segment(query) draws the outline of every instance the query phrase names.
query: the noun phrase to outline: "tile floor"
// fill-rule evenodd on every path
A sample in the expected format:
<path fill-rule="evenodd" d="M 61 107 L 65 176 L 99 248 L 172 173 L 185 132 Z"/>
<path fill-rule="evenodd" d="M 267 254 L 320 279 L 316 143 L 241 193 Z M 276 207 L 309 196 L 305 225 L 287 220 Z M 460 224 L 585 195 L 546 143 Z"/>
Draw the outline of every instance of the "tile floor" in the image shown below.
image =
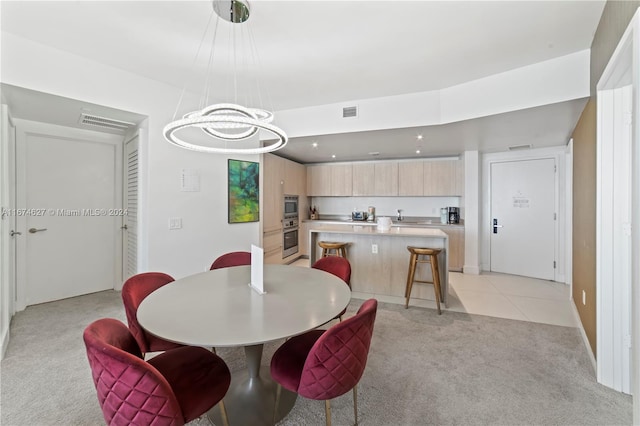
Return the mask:
<path fill-rule="evenodd" d="M 530 278 L 489 272 L 478 275 L 474 275 L 451 272 L 449 276 L 450 285 L 449 290 L 449 303 L 448 310 L 495 317 L 572 327 L 577 326 L 570 298 L 570 287 L 565 284 Z M 410 305 L 426 307 L 435 309 L 435 301 L 411 299 Z M 379 301 L 404 304 L 404 298 L 379 295 L 374 295 Z M 309 259 L 299 259 L 291 265 L 309 267 Z M 369 294 L 353 292 L 353 297 L 365 299 L 373 296 Z"/>

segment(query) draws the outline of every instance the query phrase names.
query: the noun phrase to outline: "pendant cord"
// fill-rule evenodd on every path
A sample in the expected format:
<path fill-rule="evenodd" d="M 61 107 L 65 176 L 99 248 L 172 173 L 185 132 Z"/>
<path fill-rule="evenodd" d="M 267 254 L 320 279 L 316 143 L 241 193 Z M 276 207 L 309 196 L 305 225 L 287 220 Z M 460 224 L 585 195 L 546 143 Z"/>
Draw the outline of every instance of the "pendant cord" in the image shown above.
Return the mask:
<path fill-rule="evenodd" d="M 218 15 L 216 19 L 213 37 L 208 61 L 207 66 L 205 84 L 204 91 L 201 99 L 200 108 L 204 108 L 209 104 L 209 100 L 210 92 L 212 86 L 213 62 L 215 54 L 215 48 L 220 18 Z"/>
<path fill-rule="evenodd" d="M 195 66 L 196 62 L 205 39 L 209 27 L 211 23 L 214 12 L 212 11 L 209 16 L 209 18 L 204 32 L 201 39 L 195 56 L 193 61 L 191 65 L 191 69 L 192 73 Z M 187 81 L 185 81 L 177 104 L 174 113 L 172 117 L 172 121 L 175 121 L 177 115 L 185 94 L 187 85 Z"/>

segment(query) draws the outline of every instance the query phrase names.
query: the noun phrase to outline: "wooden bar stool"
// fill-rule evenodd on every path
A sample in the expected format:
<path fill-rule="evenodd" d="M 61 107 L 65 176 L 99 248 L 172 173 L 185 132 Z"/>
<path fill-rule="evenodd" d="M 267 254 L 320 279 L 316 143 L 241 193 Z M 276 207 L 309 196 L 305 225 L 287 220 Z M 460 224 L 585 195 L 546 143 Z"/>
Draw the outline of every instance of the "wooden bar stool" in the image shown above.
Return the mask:
<path fill-rule="evenodd" d="M 408 246 L 407 249 L 411 253 L 405 295 L 406 301 L 405 308 L 408 308 L 412 287 L 414 282 L 427 283 L 433 284 L 434 288 L 437 305 L 438 314 L 441 314 L 441 310 L 440 305 L 441 297 L 440 276 L 437 256 L 443 250 L 437 249 L 416 247 Z M 418 263 L 430 263 L 433 279 L 432 281 L 419 280 L 415 279 L 416 267 Z M 429 259 L 421 259 L 420 256 L 427 256 Z"/>
<path fill-rule="evenodd" d="M 346 258 L 346 247 L 349 243 L 341 242 L 337 242 L 319 241 L 318 244 L 322 249 L 322 257 L 332 256 L 340 256 Z"/>

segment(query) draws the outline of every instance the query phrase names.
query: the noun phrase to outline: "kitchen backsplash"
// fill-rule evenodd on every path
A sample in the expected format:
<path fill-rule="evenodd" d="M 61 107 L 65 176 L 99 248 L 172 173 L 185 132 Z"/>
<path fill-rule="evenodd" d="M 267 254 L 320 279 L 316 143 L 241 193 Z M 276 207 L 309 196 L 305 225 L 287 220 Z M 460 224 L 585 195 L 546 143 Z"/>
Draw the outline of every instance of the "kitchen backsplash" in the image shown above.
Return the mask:
<path fill-rule="evenodd" d="M 310 197 L 310 205 L 315 205 L 320 215 L 350 215 L 353 210 L 367 211 L 369 206 L 374 206 L 376 209 L 376 216 L 391 216 L 395 217 L 397 213 L 397 209 L 402 209 L 402 216 L 425 217 L 439 217 L 441 207 L 461 207 L 460 212 L 461 219 L 464 219 L 464 208 L 460 205 L 461 197 Z M 302 215 L 302 218 L 308 219 L 310 213 L 306 212 L 306 216 Z"/>

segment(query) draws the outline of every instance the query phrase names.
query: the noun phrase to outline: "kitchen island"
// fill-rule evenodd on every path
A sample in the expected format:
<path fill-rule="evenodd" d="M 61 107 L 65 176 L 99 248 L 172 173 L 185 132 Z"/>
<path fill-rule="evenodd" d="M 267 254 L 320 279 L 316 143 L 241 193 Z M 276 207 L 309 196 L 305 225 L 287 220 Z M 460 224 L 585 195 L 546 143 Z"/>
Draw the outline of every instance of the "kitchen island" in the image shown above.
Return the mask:
<path fill-rule="evenodd" d="M 392 227 L 386 231 L 379 231 L 376 226 L 368 226 L 348 224 L 313 224 L 308 230 L 309 252 L 311 265 L 321 256 L 317 241 L 347 242 L 347 257 L 352 266 L 351 285 L 355 296 L 378 297 L 383 301 L 403 303 L 410 255 L 406 246 L 437 248 L 443 249 L 438 257 L 442 295 L 442 301 L 447 307 L 448 283 L 448 258 L 449 242 L 447 234 L 438 229 L 432 228 L 404 227 Z M 433 285 L 416 283 L 413 287 L 411 300 L 420 299 L 435 301 Z M 431 280 L 431 272 L 429 267 L 421 266 L 418 272 L 421 279 Z"/>

